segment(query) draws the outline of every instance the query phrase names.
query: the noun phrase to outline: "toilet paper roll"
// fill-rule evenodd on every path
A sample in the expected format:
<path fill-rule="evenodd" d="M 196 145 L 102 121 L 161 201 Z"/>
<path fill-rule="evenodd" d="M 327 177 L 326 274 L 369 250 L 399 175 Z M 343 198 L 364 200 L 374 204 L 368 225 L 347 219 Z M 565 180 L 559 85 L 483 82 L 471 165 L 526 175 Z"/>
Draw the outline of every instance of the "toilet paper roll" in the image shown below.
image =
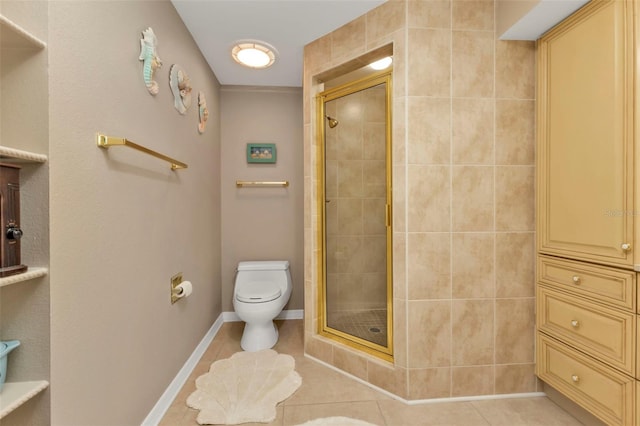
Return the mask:
<path fill-rule="evenodd" d="M 177 286 L 176 287 L 176 295 L 178 298 L 182 298 L 190 296 L 192 292 L 193 288 L 192 283 L 189 281 L 183 281 Z"/>

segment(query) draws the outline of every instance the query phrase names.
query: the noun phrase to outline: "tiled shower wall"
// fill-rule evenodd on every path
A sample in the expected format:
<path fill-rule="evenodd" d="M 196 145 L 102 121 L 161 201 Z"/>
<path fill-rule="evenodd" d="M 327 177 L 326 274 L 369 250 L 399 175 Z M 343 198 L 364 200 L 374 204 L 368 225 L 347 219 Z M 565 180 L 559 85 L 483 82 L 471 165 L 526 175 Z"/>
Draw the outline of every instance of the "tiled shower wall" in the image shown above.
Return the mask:
<path fill-rule="evenodd" d="M 531 42 L 499 41 L 495 32 L 495 6 L 493 1 L 392 0 L 307 46 L 305 50 L 304 100 L 305 109 L 305 352 L 404 398 L 413 400 L 434 398 L 532 392 L 538 390 L 534 370 L 534 83 L 535 44 Z M 360 57 L 390 43 L 393 47 L 394 65 L 393 88 L 393 251 L 394 363 L 388 363 L 317 336 L 318 206 L 314 95 L 323 88 L 319 79 L 354 69 Z"/>

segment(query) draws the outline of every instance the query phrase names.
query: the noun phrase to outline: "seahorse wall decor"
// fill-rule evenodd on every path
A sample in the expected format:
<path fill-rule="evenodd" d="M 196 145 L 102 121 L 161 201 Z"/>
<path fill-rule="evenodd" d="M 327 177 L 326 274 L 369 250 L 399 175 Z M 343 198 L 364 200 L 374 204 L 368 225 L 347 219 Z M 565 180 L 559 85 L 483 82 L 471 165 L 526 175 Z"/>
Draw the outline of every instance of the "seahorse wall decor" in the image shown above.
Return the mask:
<path fill-rule="evenodd" d="M 143 79 L 148 90 L 151 95 L 156 95 L 159 90 L 159 86 L 157 82 L 153 80 L 153 75 L 156 70 L 162 66 L 162 62 L 156 52 L 157 39 L 151 27 L 150 27 L 141 32 L 143 37 L 140 41 L 141 49 L 139 60 L 143 61 Z"/>
<path fill-rule="evenodd" d="M 205 94 L 201 90 L 198 94 L 199 118 L 198 130 L 200 134 L 204 133 L 207 119 L 209 114 L 206 102 Z"/>
<path fill-rule="evenodd" d="M 191 104 L 191 93 L 192 89 L 189 77 L 183 69 L 178 64 L 173 64 L 170 69 L 170 77 L 169 79 L 170 87 L 174 96 L 174 105 L 181 115 L 186 113 Z"/>

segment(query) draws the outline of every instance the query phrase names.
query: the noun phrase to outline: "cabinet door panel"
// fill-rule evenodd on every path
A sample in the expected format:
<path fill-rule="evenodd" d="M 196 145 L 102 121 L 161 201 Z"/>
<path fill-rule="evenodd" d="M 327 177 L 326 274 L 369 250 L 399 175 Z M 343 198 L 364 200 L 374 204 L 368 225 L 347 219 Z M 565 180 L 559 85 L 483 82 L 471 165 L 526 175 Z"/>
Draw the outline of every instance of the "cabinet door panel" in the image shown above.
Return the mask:
<path fill-rule="evenodd" d="M 616 1 L 590 3 L 539 40 L 539 114 L 538 144 L 539 156 L 538 207 L 539 251 L 546 253 L 632 268 L 633 218 L 633 22 L 630 2 Z"/>

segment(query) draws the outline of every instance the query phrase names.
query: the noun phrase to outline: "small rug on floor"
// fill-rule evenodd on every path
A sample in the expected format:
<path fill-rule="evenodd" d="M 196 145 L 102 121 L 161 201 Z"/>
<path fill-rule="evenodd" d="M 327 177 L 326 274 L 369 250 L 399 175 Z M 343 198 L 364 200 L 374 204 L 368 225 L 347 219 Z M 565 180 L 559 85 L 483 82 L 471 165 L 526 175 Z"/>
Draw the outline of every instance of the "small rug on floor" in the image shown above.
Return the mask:
<path fill-rule="evenodd" d="M 186 402 L 189 407 L 200 410 L 196 420 L 200 424 L 237 424 L 251 422 L 270 422 L 276 419 L 276 405 L 289 397 L 300 387 L 302 380 L 300 376 L 295 370 L 295 361 L 293 357 L 269 349 L 256 352 L 239 352 L 226 359 L 216 361 L 211 365 L 209 372 L 196 379 L 196 390 L 188 397 Z"/>
<path fill-rule="evenodd" d="M 344 417 L 328 417 L 326 418 L 321 418 L 305 422 L 296 426 L 377 426 L 362 420 Z"/>

